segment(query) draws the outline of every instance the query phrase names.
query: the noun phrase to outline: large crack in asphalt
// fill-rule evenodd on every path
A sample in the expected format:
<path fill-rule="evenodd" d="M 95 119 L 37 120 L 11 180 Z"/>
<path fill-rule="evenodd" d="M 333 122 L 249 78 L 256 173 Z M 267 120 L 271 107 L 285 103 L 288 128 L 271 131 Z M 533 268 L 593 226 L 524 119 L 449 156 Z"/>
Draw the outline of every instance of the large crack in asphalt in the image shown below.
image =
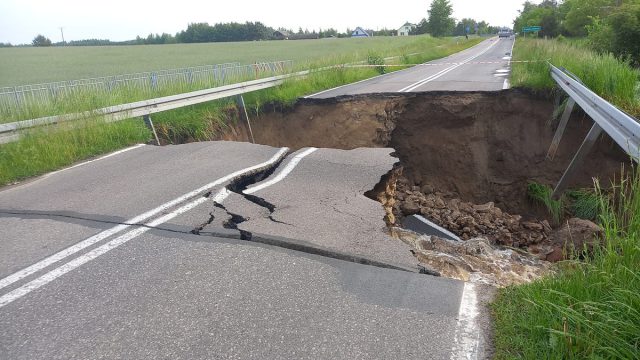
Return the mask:
<path fill-rule="evenodd" d="M 245 194 L 244 191 L 251 185 L 258 183 L 271 176 L 279 167 L 282 162 L 289 157 L 287 154 L 269 167 L 256 172 L 240 176 L 230 182 L 226 187 L 227 191 L 240 195 L 248 201 L 268 210 L 270 215 L 267 218 L 276 223 L 284 223 L 274 219 L 272 215 L 276 209 L 275 205 L 262 198 L 255 195 Z M 243 240 L 251 240 L 252 236 L 251 232 L 239 228 L 238 225 L 250 219 L 238 214 L 230 212 L 223 204 L 214 200 L 214 207 L 225 211 L 229 218 L 222 223 L 224 228 L 239 231 Z M 199 235 L 201 231 L 215 220 L 214 210 L 210 214 L 210 218 L 203 224 L 192 231 L 192 233 Z"/>
<path fill-rule="evenodd" d="M 436 276 L 441 274 L 419 265 L 414 269 L 409 268 L 380 261 L 362 256 L 345 253 L 322 247 L 300 240 L 261 234 L 256 234 L 246 230 L 240 229 L 239 225 L 249 220 L 246 216 L 229 211 L 221 202 L 213 201 L 214 210 L 209 213 L 209 219 L 190 233 L 197 235 L 226 237 L 219 235 L 208 234 L 202 231 L 215 220 L 215 209 L 223 210 L 229 218 L 223 222 L 223 228 L 237 231 L 240 235 L 240 240 L 268 245 L 295 251 L 376 267 Z M 268 168 L 249 174 L 244 175 L 232 180 L 225 188 L 229 191 L 239 195 L 248 201 L 269 211 L 268 219 L 276 223 L 292 226 L 294 225 L 274 219 L 273 215 L 276 210 L 276 206 L 262 197 L 243 193 L 247 188 L 268 178 L 277 170 L 282 162 L 287 159 L 288 155 Z"/>

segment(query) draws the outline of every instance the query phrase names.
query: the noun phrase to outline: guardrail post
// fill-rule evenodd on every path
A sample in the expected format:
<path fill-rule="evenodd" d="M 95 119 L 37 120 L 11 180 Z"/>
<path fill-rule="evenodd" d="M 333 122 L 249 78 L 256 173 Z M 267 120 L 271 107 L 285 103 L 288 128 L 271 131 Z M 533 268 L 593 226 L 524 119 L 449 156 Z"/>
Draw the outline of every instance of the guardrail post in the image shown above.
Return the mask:
<path fill-rule="evenodd" d="M 547 154 L 547 159 L 553 159 L 556 153 L 567 124 L 574 107 L 576 103 L 571 97 L 569 97 L 557 128 L 553 139 Z"/>
<path fill-rule="evenodd" d="M 558 199 L 567 187 L 569 181 L 577 169 L 584 161 L 598 138 L 601 134 L 603 130 L 597 123 L 594 123 L 592 127 L 581 145 L 578 151 L 565 171 L 555 188 L 552 194 L 552 199 Z"/>
<path fill-rule="evenodd" d="M 155 139 L 156 145 L 160 146 L 160 142 L 156 131 L 152 121 L 150 115 L 146 114 L 148 115 L 143 115 L 143 120 L 146 126 L 151 130 L 153 134 Z"/>
<path fill-rule="evenodd" d="M 238 95 L 236 98 L 236 102 L 239 109 L 240 115 L 247 123 L 252 143 L 255 143 L 255 141 L 250 122 L 243 97 L 242 95 Z"/>

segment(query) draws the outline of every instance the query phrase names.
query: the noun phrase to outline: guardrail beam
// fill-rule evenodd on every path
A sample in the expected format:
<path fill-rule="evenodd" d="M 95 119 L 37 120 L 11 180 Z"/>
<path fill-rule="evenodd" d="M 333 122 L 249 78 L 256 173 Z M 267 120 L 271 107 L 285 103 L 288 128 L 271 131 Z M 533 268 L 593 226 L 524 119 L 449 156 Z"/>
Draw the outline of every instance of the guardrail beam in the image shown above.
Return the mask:
<path fill-rule="evenodd" d="M 557 199 L 566 189 L 572 176 L 588 155 L 599 136 L 605 131 L 636 163 L 640 160 L 640 123 L 634 118 L 630 116 L 596 94 L 582 83 L 576 76 L 563 69 L 562 70 L 550 64 L 552 79 L 564 90 L 571 100 L 593 119 L 594 124 L 552 193 L 552 198 Z M 564 131 L 565 124 L 561 121 L 547 156 L 555 154 L 561 135 L 560 130 Z M 568 121 L 570 113 L 566 108 L 562 120 Z"/>

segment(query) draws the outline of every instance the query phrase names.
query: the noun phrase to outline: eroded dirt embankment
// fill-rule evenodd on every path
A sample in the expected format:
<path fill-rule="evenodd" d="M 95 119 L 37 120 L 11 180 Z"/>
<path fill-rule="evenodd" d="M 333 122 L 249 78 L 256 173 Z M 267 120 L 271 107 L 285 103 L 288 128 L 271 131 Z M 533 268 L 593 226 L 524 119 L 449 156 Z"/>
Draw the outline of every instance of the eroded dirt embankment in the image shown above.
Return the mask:
<path fill-rule="evenodd" d="M 570 121 L 555 158 L 551 160 L 545 158 L 555 130 L 550 123 L 553 111 L 553 102 L 548 95 L 514 89 L 500 92 L 441 92 L 344 97 L 324 100 L 302 99 L 291 108 L 263 110 L 260 116 L 251 120 L 255 142 L 276 146 L 287 146 L 295 149 L 308 146 L 350 149 L 361 147 L 393 147 L 402 171 L 394 175 L 392 183 L 387 178 L 370 196 L 383 202 L 388 211 L 387 221 L 391 225 L 399 223 L 396 219 L 418 212 L 466 239 L 483 236 L 498 244 L 531 249 L 542 257 L 553 256 L 557 259 L 562 240 L 558 240 L 546 211 L 528 201 L 526 190 L 529 181 L 552 185 L 559 180 L 593 122 L 577 111 Z M 594 177 L 599 177 L 605 184 L 616 175 L 627 158 L 605 134 L 599 141 L 586 162 L 572 179 L 572 187 L 592 186 Z M 230 128 L 222 138 L 226 140 L 249 141 L 248 129 L 244 123 Z"/>

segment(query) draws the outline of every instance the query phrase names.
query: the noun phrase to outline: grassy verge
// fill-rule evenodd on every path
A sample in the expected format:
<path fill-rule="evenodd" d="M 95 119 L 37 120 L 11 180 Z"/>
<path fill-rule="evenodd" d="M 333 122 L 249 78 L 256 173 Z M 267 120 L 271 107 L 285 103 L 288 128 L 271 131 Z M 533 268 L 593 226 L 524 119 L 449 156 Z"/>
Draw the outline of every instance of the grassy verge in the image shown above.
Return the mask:
<path fill-rule="evenodd" d="M 80 126 L 74 125 L 51 126 L 47 131 L 34 131 L 18 142 L 0 145 L 0 186 L 63 167 L 83 159 L 122 148 L 134 143 L 150 141 L 151 137 L 139 118 L 105 125 L 95 121 Z M 237 110 L 231 100 L 220 100 L 155 114 L 152 117 L 160 137 L 167 143 L 180 143 L 190 141 L 212 140 L 231 123 L 238 120 Z M 248 110 L 255 116 L 266 103 L 292 104 L 298 97 L 337 86 L 379 75 L 375 68 L 337 68 L 314 73 L 306 77 L 287 81 L 281 86 L 245 95 Z M 374 47 L 366 51 L 361 50 L 349 55 L 330 57 L 299 65 L 303 68 L 315 68 L 349 62 L 363 61 L 373 54 L 378 57 L 398 56 L 394 63 L 416 63 L 446 56 L 479 43 L 481 39 L 460 40 L 454 39 L 435 39 L 426 36 L 414 38 L 410 43 L 390 50 Z M 65 104 L 58 104 L 53 113 L 72 112 L 105 106 L 98 97 L 90 95 Z M 51 115 L 47 108 L 31 112 L 43 115 Z M 399 68 L 389 68 L 393 71 Z"/>
<path fill-rule="evenodd" d="M 557 67 L 564 67 L 580 78 L 588 87 L 601 96 L 636 117 L 640 116 L 640 70 L 633 68 L 627 64 L 618 60 L 611 55 L 604 55 L 598 54 L 583 46 L 554 40 L 543 40 L 518 38 L 514 50 L 514 60 L 548 60 Z M 549 73 L 549 67 L 545 61 L 529 63 L 512 63 L 511 86 L 538 89 L 551 89 L 555 87 L 555 83 Z"/>
<path fill-rule="evenodd" d="M 550 198 L 551 189 L 537 184 L 529 184 L 529 196 L 548 208 L 553 217 L 560 220 L 565 212 L 597 221 L 604 230 L 601 246 L 589 249 L 578 249 L 572 260 L 559 263 L 556 275 L 530 284 L 502 289 L 492 306 L 495 320 L 496 359 L 640 359 L 640 172 L 632 178 L 627 178 L 608 192 L 585 190 L 569 192 L 558 202 Z M 596 54 L 580 44 L 550 40 L 518 39 L 514 52 L 514 60 L 532 60 L 547 59 L 555 65 L 564 67 L 582 79 L 587 86 L 606 99 L 635 116 L 640 115 L 640 103 L 638 92 L 639 71 L 608 55 Z M 513 63 L 512 85 L 537 89 L 550 89 L 556 86 L 545 62 Z"/>
<path fill-rule="evenodd" d="M 45 130 L 38 130 L 25 133 L 23 138 L 16 142 L 0 145 L 0 185 L 8 184 L 20 179 L 42 174 L 71 164 L 77 161 L 123 148 L 133 144 L 147 141 L 150 137 L 149 132 L 142 122 L 129 120 L 116 123 L 106 123 L 93 120 L 88 120 L 80 123 L 68 124 Z"/>
<path fill-rule="evenodd" d="M 583 255 L 586 259 L 582 261 L 568 261 L 561 264 L 557 275 L 528 285 L 502 289 L 493 305 L 496 334 L 496 359 L 640 359 L 640 173 L 633 178 L 629 178 L 616 187 L 614 194 L 607 196 L 601 195 L 601 213 L 599 219 L 604 231 L 603 246 Z"/>

